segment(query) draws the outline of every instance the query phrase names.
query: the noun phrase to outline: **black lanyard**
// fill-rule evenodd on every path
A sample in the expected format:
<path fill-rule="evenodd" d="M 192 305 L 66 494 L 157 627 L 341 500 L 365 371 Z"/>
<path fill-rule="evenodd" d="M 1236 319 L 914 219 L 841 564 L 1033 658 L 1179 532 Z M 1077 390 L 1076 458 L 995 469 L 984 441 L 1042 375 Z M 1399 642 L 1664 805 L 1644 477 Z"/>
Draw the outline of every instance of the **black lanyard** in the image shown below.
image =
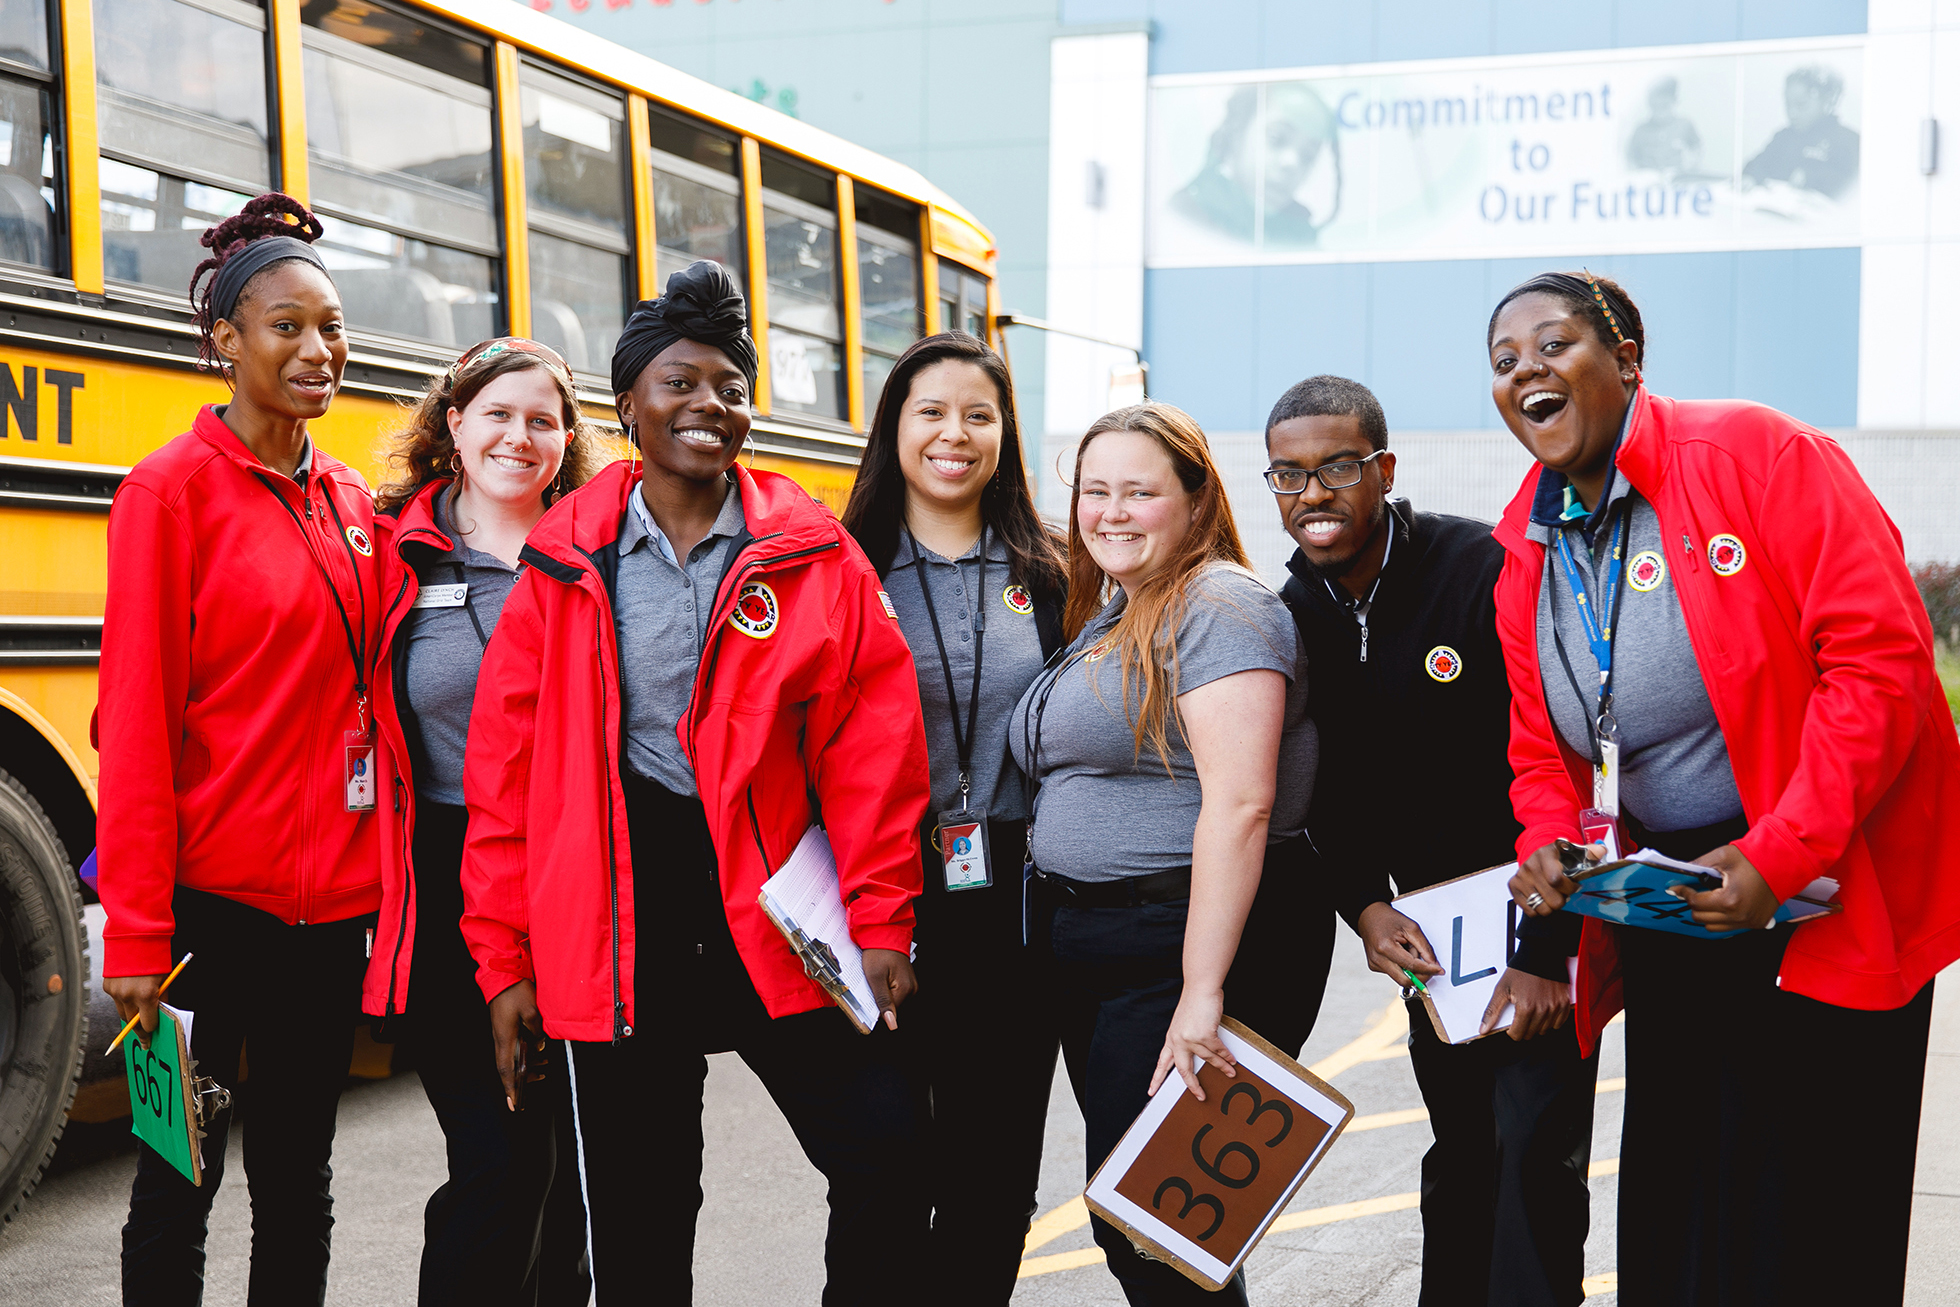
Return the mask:
<path fill-rule="evenodd" d="M 354 672 L 360 728 L 364 734 L 367 729 L 366 713 L 369 700 L 366 649 L 367 620 L 365 588 L 360 595 L 361 633 L 358 641 L 346 606 L 335 583 L 313 548 L 311 539 L 303 523 L 279 489 L 263 473 L 253 473 L 284 509 L 299 531 L 308 556 L 331 595 L 340 618 Z M 335 521 L 356 585 L 360 585 L 359 568 L 345 527 L 330 492 L 323 497 Z"/>
<path fill-rule="evenodd" d="M 487 650 L 488 636 L 475 609 L 470 592 L 470 587 L 466 581 L 463 563 L 452 560 L 451 565 L 454 571 L 457 584 L 463 589 L 463 606 L 482 647 Z"/>
<path fill-rule="evenodd" d="M 927 566 L 910 531 L 906 532 L 913 563 L 935 639 L 946 685 L 959 768 L 959 777 L 963 811 L 970 790 L 969 773 L 971 750 L 975 741 L 985 632 L 986 532 L 983 526 L 979 547 L 979 574 L 974 601 L 971 607 L 973 628 L 975 632 L 972 682 L 965 726 L 962 731 L 956 689 L 926 572 Z"/>

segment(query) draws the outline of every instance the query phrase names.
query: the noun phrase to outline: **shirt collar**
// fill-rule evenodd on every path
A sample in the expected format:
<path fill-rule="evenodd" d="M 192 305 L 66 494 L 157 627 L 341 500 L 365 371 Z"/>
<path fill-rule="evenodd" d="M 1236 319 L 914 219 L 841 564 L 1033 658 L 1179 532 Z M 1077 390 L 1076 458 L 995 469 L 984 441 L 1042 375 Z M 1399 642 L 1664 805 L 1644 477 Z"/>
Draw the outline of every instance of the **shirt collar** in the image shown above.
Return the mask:
<path fill-rule="evenodd" d="M 1390 504 L 1385 504 L 1387 535 L 1381 567 L 1365 599 L 1357 600 L 1331 578 L 1322 577 L 1330 595 L 1338 605 L 1351 611 L 1371 605 L 1389 565 L 1399 520 Z"/>
<path fill-rule="evenodd" d="M 678 567 L 684 566 L 676 555 L 670 542 L 657 525 L 645 503 L 642 484 L 634 489 L 629 498 L 630 511 L 622 528 L 618 542 L 618 550 L 621 556 L 627 555 L 643 541 L 647 541 L 668 561 Z M 739 484 L 731 478 L 720 511 L 706 538 L 724 537 L 732 538 L 739 534 L 745 524 Z"/>
<path fill-rule="evenodd" d="M 1617 455 L 1629 429 L 1635 405 L 1630 402 L 1609 456 L 1606 492 L 1589 514 L 1567 477 L 1548 468 L 1542 469 L 1532 501 L 1527 537 L 1541 543 L 1549 543 L 1551 528 L 1579 526 L 1589 540 L 1606 523 L 1618 502 L 1629 493 L 1631 486 L 1617 470 Z"/>
<path fill-rule="evenodd" d="M 978 560 L 984 544 L 988 562 L 1002 563 L 1011 562 L 1006 543 L 991 526 L 985 526 L 979 540 L 959 557 L 948 561 L 955 564 Z M 916 549 L 920 558 L 929 560 L 937 556 L 928 547 L 918 543 L 907 527 L 901 526 L 901 530 Z M 910 567 L 913 560 L 912 549 L 901 549 L 893 563 L 893 570 Z"/>

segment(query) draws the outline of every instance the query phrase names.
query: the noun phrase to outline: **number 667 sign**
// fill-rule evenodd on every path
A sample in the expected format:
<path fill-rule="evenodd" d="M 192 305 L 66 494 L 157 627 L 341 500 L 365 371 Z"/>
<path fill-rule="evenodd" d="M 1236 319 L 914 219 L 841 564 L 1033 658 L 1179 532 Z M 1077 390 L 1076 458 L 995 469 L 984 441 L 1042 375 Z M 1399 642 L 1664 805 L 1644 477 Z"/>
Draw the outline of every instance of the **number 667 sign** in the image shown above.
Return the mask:
<path fill-rule="evenodd" d="M 1227 1017 L 1219 1031 L 1238 1062 L 1235 1078 L 1206 1062 L 1198 1071 L 1204 1102 L 1191 1095 L 1173 1072 L 1090 1181 L 1084 1197 L 1089 1209 L 1122 1229 L 1133 1241 L 1208 1290 L 1220 1290 L 1231 1278 L 1355 1113 L 1349 1100 L 1241 1024 Z"/>

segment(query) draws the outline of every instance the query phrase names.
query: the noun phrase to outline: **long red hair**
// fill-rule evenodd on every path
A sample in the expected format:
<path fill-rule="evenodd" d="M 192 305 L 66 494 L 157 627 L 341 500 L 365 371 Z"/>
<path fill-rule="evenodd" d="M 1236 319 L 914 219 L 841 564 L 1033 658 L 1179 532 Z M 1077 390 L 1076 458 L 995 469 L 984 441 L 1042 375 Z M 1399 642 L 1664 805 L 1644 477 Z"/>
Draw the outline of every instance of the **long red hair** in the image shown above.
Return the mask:
<path fill-rule="evenodd" d="M 1177 650 L 1176 635 L 1185 614 L 1192 582 L 1205 568 L 1221 562 L 1250 570 L 1222 480 L 1201 427 L 1186 412 L 1167 404 L 1148 402 L 1115 410 L 1095 422 L 1077 445 L 1069 524 L 1069 598 L 1064 614 L 1065 637 L 1072 641 L 1104 607 L 1115 582 L 1095 563 L 1084 542 L 1077 513 L 1083 454 L 1100 435 L 1127 431 L 1150 437 L 1167 453 L 1180 484 L 1192 500 L 1192 525 L 1163 566 L 1131 591 L 1123 614 L 1108 638 L 1108 652 L 1118 655 L 1126 718 L 1131 723 L 1139 758 L 1146 741 L 1170 771 L 1168 723 L 1176 717 Z M 1131 708 L 1133 673 L 1142 690 L 1135 712 Z"/>

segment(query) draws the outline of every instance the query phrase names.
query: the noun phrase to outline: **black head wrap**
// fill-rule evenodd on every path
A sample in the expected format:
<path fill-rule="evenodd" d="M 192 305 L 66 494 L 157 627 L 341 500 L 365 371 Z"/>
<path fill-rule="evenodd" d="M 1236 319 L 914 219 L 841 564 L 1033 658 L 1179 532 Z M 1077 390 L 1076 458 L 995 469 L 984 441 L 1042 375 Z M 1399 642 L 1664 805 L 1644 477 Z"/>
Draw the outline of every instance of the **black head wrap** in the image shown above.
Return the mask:
<path fill-rule="evenodd" d="M 240 294 L 251 278 L 270 264 L 287 259 L 302 259 L 327 272 L 323 257 L 308 242 L 289 236 L 268 236 L 248 243 L 218 268 L 212 287 L 210 304 L 212 321 L 230 318 Z"/>
<path fill-rule="evenodd" d="M 759 367 L 759 355 L 749 330 L 745 295 L 725 265 L 703 259 L 671 275 L 661 298 L 639 301 L 629 317 L 615 347 L 612 363 L 612 381 L 615 394 L 629 392 L 647 365 L 678 340 L 692 340 L 723 350 L 743 373 L 753 390 Z"/>

